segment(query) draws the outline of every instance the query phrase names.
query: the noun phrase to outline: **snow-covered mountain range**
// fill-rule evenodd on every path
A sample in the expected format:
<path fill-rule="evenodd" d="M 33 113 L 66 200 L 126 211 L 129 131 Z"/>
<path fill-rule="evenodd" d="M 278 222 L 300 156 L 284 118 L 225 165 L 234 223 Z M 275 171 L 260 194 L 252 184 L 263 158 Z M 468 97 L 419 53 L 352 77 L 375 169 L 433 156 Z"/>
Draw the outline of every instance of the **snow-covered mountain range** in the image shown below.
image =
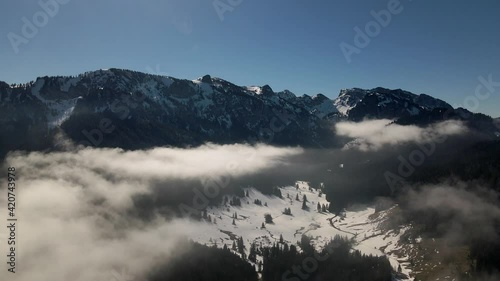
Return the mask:
<path fill-rule="evenodd" d="M 448 103 L 423 94 L 416 95 L 406 91 L 380 88 L 365 90 L 356 88 L 341 90 L 339 96 L 333 100 L 322 94 L 298 96 L 289 91 L 275 92 L 269 85 L 259 86 L 238 86 L 228 81 L 207 75 L 194 80 L 187 80 L 120 69 L 109 69 L 88 72 L 77 76 L 38 77 L 35 81 L 21 85 L 10 85 L 0 81 L 0 125 L 1 145 L 7 149 L 20 149 L 39 150 L 53 145 L 53 138 L 56 132 L 62 132 L 74 141 L 85 145 L 130 148 L 142 148 L 162 145 L 185 146 L 205 143 L 266 142 L 278 145 L 296 145 L 320 147 L 336 146 L 334 135 L 331 129 L 332 123 L 341 120 L 360 121 L 367 118 L 386 118 L 390 119 L 417 118 L 423 120 L 435 110 L 453 109 Z"/>
<path fill-rule="evenodd" d="M 448 103 L 424 94 L 417 95 L 406 91 L 381 88 L 366 90 L 357 88 L 341 90 L 337 98 L 331 99 L 322 94 L 299 96 L 287 90 L 276 92 L 269 86 L 239 86 L 223 79 L 206 75 L 193 81 L 120 69 L 108 69 L 89 72 L 73 77 L 42 77 L 23 85 L 10 85 L 0 81 L 0 154 L 16 149 L 43 150 L 57 145 L 58 137 L 62 134 L 77 143 L 89 146 L 116 147 L 131 149 L 140 149 L 166 145 L 184 147 L 210 142 L 222 144 L 248 142 L 261 142 L 279 145 L 296 145 L 306 147 L 342 147 L 332 128 L 339 120 L 356 122 L 368 119 L 390 119 L 401 125 L 423 125 L 449 118 L 467 121 L 470 127 L 483 132 L 498 133 L 500 121 L 481 114 L 475 114 L 461 108 L 455 110 Z M 281 241 L 301 247 L 298 242 L 303 234 L 311 237 L 313 245 L 320 249 L 336 235 L 346 236 L 354 241 L 354 248 L 365 254 L 387 256 L 396 274 L 395 280 L 411 280 L 415 273 L 438 269 L 444 280 L 455 273 L 451 267 L 441 264 L 439 243 L 432 237 L 415 237 L 412 224 L 397 221 L 399 206 L 394 204 L 381 210 L 371 207 L 348 209 L 335 214 L 328 212 L 325 190 L 311 188 L 305 179 L 296 178 L 296 186 L 275 187 L 280 190 L 281 196 L 263 194 L 256 188 L 243 187 L 246 196 L 238 197 L 241 204 L 224 203 L 200 211 L 205 212 L 201 221 L 196 221 L 190 238 L 203 244 L 231 248 L 237 239 L 242 239 L 247 250 L 255 246 L 270 246 Z M 338 193 L 329 198 L 332 203 L 338 198 L 342 199 L 342 193 Z M 383 169 L 376 163 L 366 167 Z"/>

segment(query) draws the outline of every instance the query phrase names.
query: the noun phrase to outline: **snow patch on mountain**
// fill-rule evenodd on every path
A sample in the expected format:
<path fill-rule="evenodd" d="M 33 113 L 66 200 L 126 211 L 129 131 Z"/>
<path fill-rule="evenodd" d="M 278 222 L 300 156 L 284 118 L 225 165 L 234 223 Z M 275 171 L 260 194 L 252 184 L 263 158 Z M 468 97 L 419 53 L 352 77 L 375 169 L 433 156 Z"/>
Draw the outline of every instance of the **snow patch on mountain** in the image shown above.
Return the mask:
<path fill-rule="evenodd" d="M 165 99 L 162 94 L 162 93 L 159 88 L 158 82 L 153 80 L 149 80 L 149 81 L 142 83 L 136 85 L 133 89 L 133 91 L 137 91 L 143 93 L 154 101 L 158 102 Z"/>
<path fill-rule="evenodd" d="M 261 95 L 262 93 L 262 87 L 256 86 L 249 86 L 245 87 L 247 90 L 257 95 Z"/>
<path fill-rule="evenodd" d="M 64 100 L 56 99 L 58 100 L 50 100 L 45 98 L 41 96 L 40 91 L 43 87 L 45 83 L 45 79 L 41 78 L 36 81 L 32 89 L 32 94 L 39 100 L 46 105 L 47 109 L 46 115 L 48 128 L 49 129 L 59 126 L 70 117 L 79 99 L 83 99 L 81 96 L 76 98 Z"/>
<path fill-rule="evenodd" d="M 342 115 L 347 116 L 350 109 L 351 109 L 357 105 L 364 97 L 367 93 L 365 90 L 355 88 L 353 89 L 342 89 L 340 92 L 339 96 L 334 100 L 334 104 L 337 109 Z"/>
<path fill-rule="evenodd" d="M 410 115 L 415 116 L 420 114 L 420 109 L 414 106 L 411 107 L 407 109 L 410 114 Z"/>
<path fill-rule="evenodd" d="M 49 112 L 47 115 L 48 125 L 49 129 L 51 129 L 61 125 L 65 121 L 70 117 L 79 99 L 83 97 L 73 98 L 75 99 L 64 100 L 57 103 L 49 102 Z"/>
<path fill-rule="evenodd" d="M 320 101 L 314 105 L 310 107 L 310 112 L 315 115 L 321 119 L 330 114 L 339 112 L 333 101 L 325 97 L 326 98 L 318 98 L 318 96 L 315 96 L 311 98 L 315 101 Z"/>
<path fill-rule="evenodd" d="M 42 78 L 38 79 L 37 80 L 34 84 L 31 91 L 34 96 L 43 103 L 45 103 L 47 100 L 43 97 L 40 95 L 40 91 L 44 85 L 45 84 L 45 80 Z"/>
<path fill-rule="evenodd" d="M 214 91 L 210 84 L 203 82 L 199 79 L 195 79 L 197 80 L 192 80 L 192 81 L 196 87 L 196 89 L 202 93 L 202 95 L 205 95 L 212 94 Z"/>
<path fill-rule="evenodd" d="M 236 238 L 243 237 L 247 255 L 252 243 L 259 247 L 271 246 L 275 243 L 278 243 L 281 235 L 285 243 L 294 244 L 300 249 L 298 242 L 303 234 L 311 237 L 312 243 L 316 249 L 320 250 L 336 235 L 346 236 L 356 241 L 354 248 L 368 255 L 387 256 L 396 272 L 400 264 L 403 273 L 408 276 L 411 272 L 404 257 L 398 256 L 396 250 L 401 247 L 400 238 L 407 228 L 397 231 L 384 229 L 381 224 L 386 221 L 391 210 L 376 213 L 374 208 L 365 208 L 357 210 L 347 211 L 338 216 L 329 212 L 318 212 L 317 205 L 329 204 L 324 195 L 320 197 L 319 191 L 310 188 L 307 182 L 297 182 L 297 187 L 290 186 L 281 188 L 282 198 L 265 195 L 253 188 L 247 189 L 249 195 L 241 198 L 241 206 L 233 206 L 228 204 L 218 207 L 208 207 L 207 211 L 210 221 L 203 221 L 196 226 L 197 230 L 190 233 L 190 238 L 203 244 L 223 248 L 225 244 L 230 250 Z M 264 217 L 267 213 L 272 216 L 273 223 L 266 223 Z M 302 209 L 302 200 L 306 195 L 308 210 Z M 285 208 L 290 208 L 291 215 L 284 214 Z M 401 280 L 414 280 L 409 277 Z M 258 262 L 262 257 L 257 257 Z M 255 203 L 261 201 L 260 205 Z"/>
<path fill-rule="evenodd" d="M 334 103 L 340 113 L 345 116 L 349 116 L 349 112 L 358 105 L 362 105 L 364 109 L 369 111 L 374 112 L 373 107 L 380 108 L 380 111 L 395 111 L 397 108 L 404 109 L 411 115 L 419 115 L 424 110 L 432 110 L 438 108 L 452 108 L 450 105 L 443 101 L 424 94 L 417 95 L 410 92 L 399 89 L 393 90 L 379 87 L 369 90 L 361 89 L 357 88 L 341 90 L 339 95 L 334 101 Z M 358 111 L 357 111 L 356 115 L 362 114 L 364 110 Z"/>
<path fill-rule="evenodd" d="M 382 256 L 386 255 L 395 271 L 401 265 L 402 273 L 409 277 L 412 271 L 409 268 L 409 257 L 405 256 L 400 256 L 399 252 L 404 245 L 401 241 L 401 236 L 411 228 L 408 226 L 404 226 L 396 230 L 392 229 L 388 230 L 382 225 L 388 218 L 389 213 L 394 210 L 397 206 L 395 206 L 387 210 L 376 213 L 374 208 L 367 208 L 363 210 L 347 211 L 342 222 L 338 224 L 340 228 L 355 233 L 354 237 L 357 243 L 354 249 L 358 250 L 367 255 Z M 413 278 L 409 278 L 406 280 L 413 280 Z"/>

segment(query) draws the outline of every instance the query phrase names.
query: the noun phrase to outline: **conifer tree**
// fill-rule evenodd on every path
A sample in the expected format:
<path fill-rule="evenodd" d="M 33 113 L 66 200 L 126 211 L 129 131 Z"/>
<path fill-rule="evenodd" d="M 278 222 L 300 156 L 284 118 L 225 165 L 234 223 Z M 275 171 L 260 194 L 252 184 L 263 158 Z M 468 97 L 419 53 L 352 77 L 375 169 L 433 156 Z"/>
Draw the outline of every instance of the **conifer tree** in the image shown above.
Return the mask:
<path fill-rule="evenodd" d="M 266 225 L 267 224 L 271 224 L 273 223 L 273 219 L 271 215 L 267 213 L 267 214 L 264 215 Z"/>
<path fill-rule="evenodd" d="M 248 260 L 251 261 L 255 263 L 256 261 L 256 252 L 255 245 L 253 242 L 251 245 L 250 251 L 248 256 Z"/>
<path fill-rule="evenodd" d="M 243 257 L 245 257 L 244 248 L 243 238 L 241 237 L 239 237 L 237 241 L 238 250 L 239 252 L 242 256 Z"/>

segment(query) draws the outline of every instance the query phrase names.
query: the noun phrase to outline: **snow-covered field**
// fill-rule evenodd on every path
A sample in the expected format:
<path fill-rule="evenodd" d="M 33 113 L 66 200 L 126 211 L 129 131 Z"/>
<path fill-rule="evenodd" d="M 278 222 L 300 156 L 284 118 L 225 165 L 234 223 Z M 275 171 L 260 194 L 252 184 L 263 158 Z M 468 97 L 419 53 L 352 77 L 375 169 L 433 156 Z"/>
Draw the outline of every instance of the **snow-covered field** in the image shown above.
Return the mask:
<path fill-rule="evenodd" d="M 208 245 L 216 245 L 221 248 L 226 245 L 230 250 L 234 240 L 239 237 L 243 238 L 247 254 L 251 244 L 254 243 L 258 246 L 270 246 L 279 241 L 281 234 L 285 242 L 297 245 L 303 233 L 310 236 L 315 247 L 319 250 L 336 235 L 354 238 L 357 244 L 354 248 L 368 255 L 387 256 L 396 271 L 401 264 L 402 273 L 409 275 L 410 271 L 406 266 L 407 257 L 400 257 L 395 253 L 401 246 L 398 241 L 407 228 L 403 228 L 398 231 L 390 230 L 384 230 L 380 225 L 385 221 L 391 209 L 376 213 L 374 208 L 363 208 L 352 211 L 348 210 L 340 217 L 328 212 L 318 212 L 317 207 L 318 201 L 322 205 L 328 205 L 325 195 L 319 196 L 319 191 L 310 188 L 306 182 L 297 182 L 298 188 L 292 186 L 281 188 L 282 199 L 275 196 L 267 196 L 254 189 L 246 189 L 248 196 L 241 198 L 241 207 L 229 205 L 209 208 L 207 212 L 211 219 L 201 223 L 190 235 L 192 240 Z M 303 195 L 307 197 L 309 210 L 302 210 Z M 265 214 L 270 214 L 274 220 L 272 224 L 265 224 Z M 286 208 L 291 208 L 291 215 L 282 214 Z M 262 206 L 254 203 L 255 199 L 262 201 Z M 413 280 L 409 278 L 399 280 Z M 233 219 L 236 212 L 237 218 Z M 295 200 L 298 195 L 299 201 Z"/>
<path fill-rule="evenodd" d="M 40 79 L 36 81 L 36 82 L 32 90 L 32 94 L 43 103 L 47 106 L 48 112 L 47 111 L 48 129 L 50 129 L 59 126 L 70 117 L 78 101 L 81 97 L 74 98 L 65 100 L 49 100 L 41 96 L 40 91 L 45 83 L 45 79 Z M 61 86 L 61 90 L 68 91 L 69 87 L 78 82 L 79 80 L 75 78 L 69 79 L 67 83 Z"/>

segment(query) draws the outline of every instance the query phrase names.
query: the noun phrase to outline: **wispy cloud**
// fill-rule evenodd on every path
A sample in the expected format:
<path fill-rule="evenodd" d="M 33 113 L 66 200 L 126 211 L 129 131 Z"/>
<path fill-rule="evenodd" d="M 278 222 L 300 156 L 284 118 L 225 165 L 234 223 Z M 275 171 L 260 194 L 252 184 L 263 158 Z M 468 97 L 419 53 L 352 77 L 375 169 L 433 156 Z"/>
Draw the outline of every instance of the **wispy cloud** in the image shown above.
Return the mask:
<path fill-rule="evenodd" d="M 221 146 L 206 145 L 197 148 L 187 149 L 160 148 L 141 151 L 125 151 L 118 149 L 84 149 L 68 152 L 42 153 L 16 153 L 8 155 L 6 162 L 11 166 L 15 166 L 18 174 L 18 215 L 20 219 L 18 233 L 19 269 L 12 280 L 18 281 L 61 281 L 70 279 L 77 281 L 100 280 L 114 280 L 113 274 L 124 268 L 137 281 L 157 262 L 167 262 L 173 252 L 178 253 L 177 240 L 196 228 L 192 221 L 176 219 L 167 221 L 164 217 L 155 216 L 150 220 L 142 220 L 129 212 L 133 207 L 133 195 L 150 192 L 155 180 L 187 179 L 227 173 L 227 165 L 239 163 L 238 169 L 231 170 L 235 176 L 251 174 L 280 163 L 282 157 L 301 153 L 301 149 L 260 146 L 232 145 Z M 4 195 L 0 199 L 0 205 L 6 206 Z M 1 187 L 7 186 L 5 180 L 0 180 Z M 174 185 L 163 188 L 176 188 Z M 4 270 L 5 262 L 0 269 Z"/>
<path fill-rule="evenodd" d="M 410 189 L 407 200 L 410 210 L 417 211 L 431 212 L 435 215 L 434 222 L 438 221 L 437 231 L 443 234 L 444 237 L 449 239 L 454 242 L 461 242 L 473 240 L 480 241 L 495 241 L 499 238 L 494 225 L 500 222 L 500 208 L 498 205 L 499 194 L 494 191 L 483 188 L 475 188 L 476 191 L 470 191 L 465 183 L 451 184 L 445 182 L 438 185 L 423 186 L 417 191 Z"/>
<path fill-rule="evenodd" d="M 410 143 L 420 143 L 436 141 L 443 137 L 465 133 L 467 129 L 460 121 L 446 121 L 438 123 L 425 127 L 420 127 L 412 125 L 404 126 L 392 123 L 392 120 L 369 120 L 357 123 L 353 122 L 341 122 L 335 125 L 337 135 L 357 139 L 348 146 L 364 151 L 375 151 L 380 149 L 386 145 L 396 145 Z"/>

